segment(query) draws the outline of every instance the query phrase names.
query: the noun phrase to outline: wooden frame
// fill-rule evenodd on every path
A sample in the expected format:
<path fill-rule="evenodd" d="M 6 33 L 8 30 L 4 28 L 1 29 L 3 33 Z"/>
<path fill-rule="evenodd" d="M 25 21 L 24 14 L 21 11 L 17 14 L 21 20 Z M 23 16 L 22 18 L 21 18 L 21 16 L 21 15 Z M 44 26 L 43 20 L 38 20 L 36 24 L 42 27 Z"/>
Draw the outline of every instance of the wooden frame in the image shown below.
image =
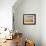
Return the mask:
<path fill-rule="evenodd" d="M 26 25 L 35 25 L 36 23 L 36 14 L 23 14 L 23 24 Z"/>

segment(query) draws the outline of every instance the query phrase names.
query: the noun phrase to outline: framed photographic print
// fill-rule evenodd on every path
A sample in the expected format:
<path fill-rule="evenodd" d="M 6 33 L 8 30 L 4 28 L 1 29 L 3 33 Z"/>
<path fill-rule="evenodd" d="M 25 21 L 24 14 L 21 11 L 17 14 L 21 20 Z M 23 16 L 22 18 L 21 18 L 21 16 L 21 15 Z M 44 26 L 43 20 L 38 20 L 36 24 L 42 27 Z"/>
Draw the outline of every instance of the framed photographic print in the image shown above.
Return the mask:
<path fill-rule="evenodd" d="M 23 24 L 26 25 L 35 25 L 36 23 L 36 14 L 23 14 Z"/>

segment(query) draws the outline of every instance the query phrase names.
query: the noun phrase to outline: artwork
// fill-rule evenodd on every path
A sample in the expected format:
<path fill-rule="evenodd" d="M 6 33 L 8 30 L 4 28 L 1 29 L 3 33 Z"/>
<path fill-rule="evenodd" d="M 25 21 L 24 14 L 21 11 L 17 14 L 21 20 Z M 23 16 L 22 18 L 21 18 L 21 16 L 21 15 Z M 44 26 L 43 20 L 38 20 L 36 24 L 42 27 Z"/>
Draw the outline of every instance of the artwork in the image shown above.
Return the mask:
<path fill-rule="evenodd" d="M 24 14 L 23 17 L 23 24 L 26 25 L 35 25 L 36 23 L 36 14 Z"/>

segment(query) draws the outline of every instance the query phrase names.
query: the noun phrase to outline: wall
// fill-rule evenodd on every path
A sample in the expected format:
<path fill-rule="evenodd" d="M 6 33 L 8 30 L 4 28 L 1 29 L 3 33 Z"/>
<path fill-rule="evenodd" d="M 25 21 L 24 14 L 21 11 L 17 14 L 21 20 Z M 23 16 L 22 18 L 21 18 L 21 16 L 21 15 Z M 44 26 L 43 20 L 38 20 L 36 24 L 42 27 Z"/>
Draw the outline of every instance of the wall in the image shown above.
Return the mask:
<path fill-rule="evenodd" d="M 0 0 L 0 27 L 6 27 L 10 29 L 12 29 L 12 8 L 13 4 L 17 1 L 15 0 Z"/>
<path fill-rule="evenodd" d="M 41 3 L 41 37 L 42 38 L 41 41 L 42 39 L 41 43 L 42 41 L 42 46 L 46 46 L 46 0 L 42 0 Z"/>
<path fill-rule="evenodd" d="M 22 32 L 24 36 L 25 40 L 27 38 L 32 40 L 35 41 L 36 46 L 41 46 L 41 22 L 40 24 L 41 17 L 40 19 L 41 15 L 40 13 L 41 11 L 41 1 L 39 0 L 23 0 L 17 7 L 17 9 L 15 4 L 13 8 L 14 19 L 15 31 L 17 30 L 18 32 Z M 23 16 L 24 12 L 26 14 L 36 14 L 36 25 L 23 25 Z M 16 2 L 16 4 L 17 4 L 17 3 Z"/>

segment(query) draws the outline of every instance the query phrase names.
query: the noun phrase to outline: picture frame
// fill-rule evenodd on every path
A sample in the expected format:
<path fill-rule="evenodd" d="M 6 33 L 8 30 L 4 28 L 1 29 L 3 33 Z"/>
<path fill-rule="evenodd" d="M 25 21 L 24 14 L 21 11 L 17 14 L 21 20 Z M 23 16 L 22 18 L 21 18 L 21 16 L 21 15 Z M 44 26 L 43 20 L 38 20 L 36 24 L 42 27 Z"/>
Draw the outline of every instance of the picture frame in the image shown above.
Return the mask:
<path fill-rule="evenodd" d="M 23 24 L 26 25 L 35 25 L 36 23 L 36 14 L 23 14 Z"/>

